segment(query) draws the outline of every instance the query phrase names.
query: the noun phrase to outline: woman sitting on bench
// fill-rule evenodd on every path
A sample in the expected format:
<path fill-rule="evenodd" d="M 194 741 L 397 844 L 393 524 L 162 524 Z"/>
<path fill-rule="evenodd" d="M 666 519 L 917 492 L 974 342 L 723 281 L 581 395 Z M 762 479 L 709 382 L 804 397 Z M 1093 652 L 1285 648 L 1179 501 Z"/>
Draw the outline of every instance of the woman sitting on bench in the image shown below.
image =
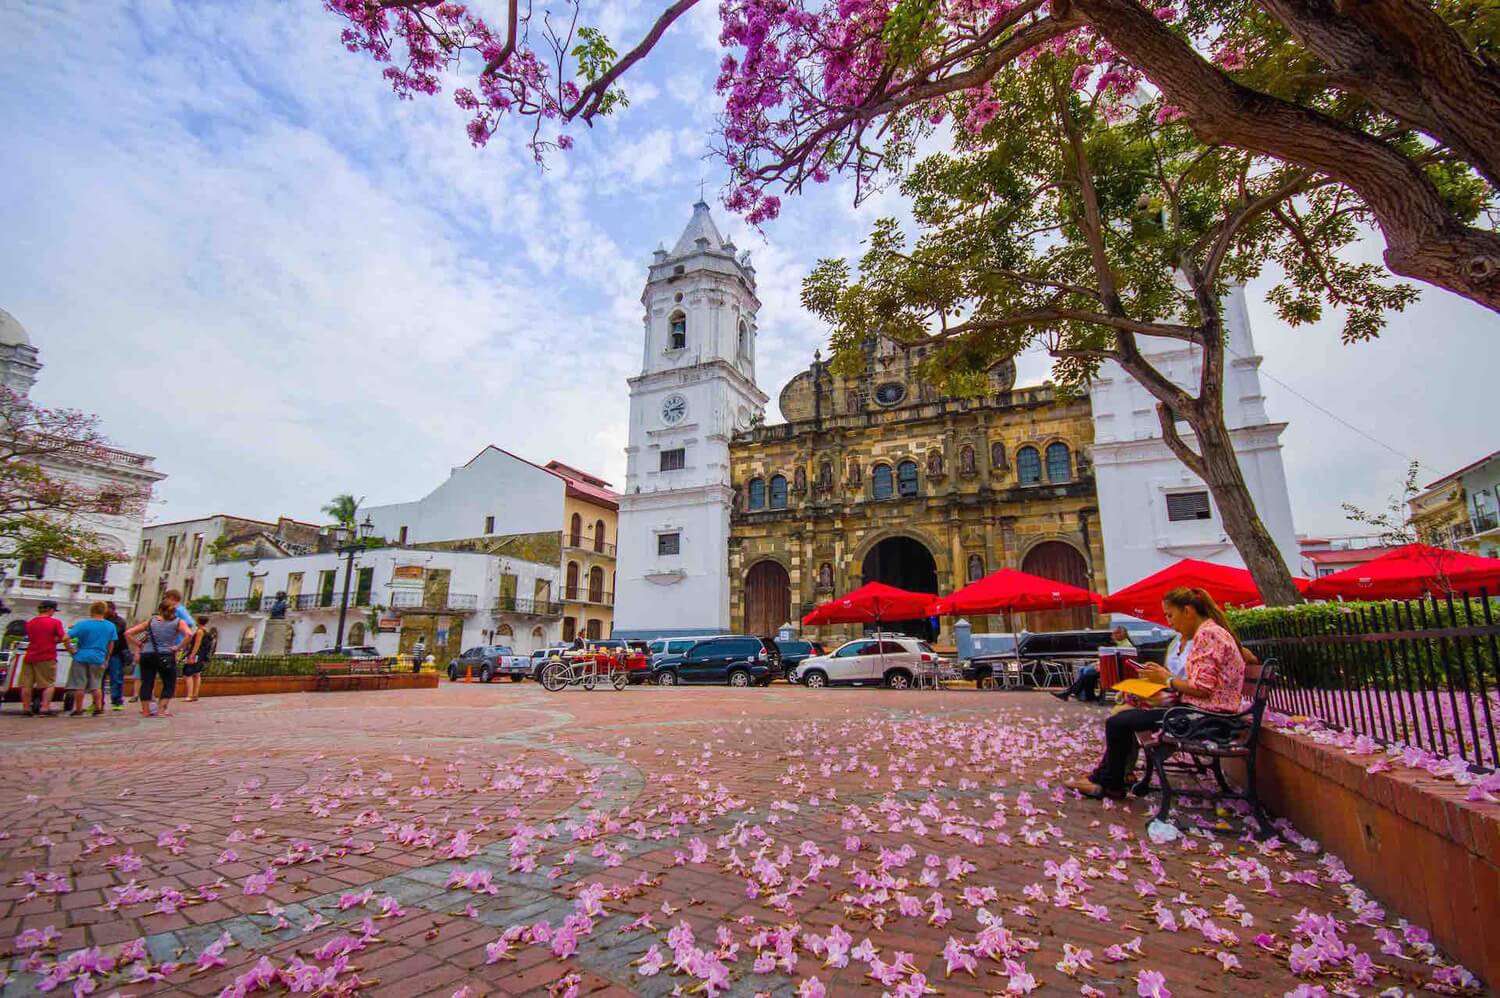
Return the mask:
<path fill-rule="evenodd" d="M 1168 625 L 1191 643 L 1184 678 L 1175 677 L 1160 665 L 1142 664 L 1139 678 L 1165 685 L 1182 703 L 1210 711 L 1233 712 L 1239 709 L 1246 662 L 1230 624 L 1210 595 L 1202 589 L 1177 588 L 1167 593 L 1162 602 Z M 1135 756 L 1136 733 L 1159 729 L 1168 708 L 1149 707 L 1122 710 L 1109 717 L 1105 724 L 1106 753 L 1089 777 L 1067 784 L 1088 798 L 1124 797 L 1127 768 Z"/>

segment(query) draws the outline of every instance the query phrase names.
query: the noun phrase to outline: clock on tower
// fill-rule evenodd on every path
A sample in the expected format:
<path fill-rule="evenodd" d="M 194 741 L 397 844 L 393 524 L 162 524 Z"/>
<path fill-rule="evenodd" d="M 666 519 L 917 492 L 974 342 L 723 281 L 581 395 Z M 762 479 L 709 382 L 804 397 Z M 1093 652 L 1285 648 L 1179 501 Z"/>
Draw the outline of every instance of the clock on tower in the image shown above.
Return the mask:
<path fill-rule="evenodd" d="M 688 408 L 687 400 L 679 393 L 673 392 L 662 401 L 661 412 L 662 421 L 668 425 L 674 425 L 682 421 L 687 414 Z"/>

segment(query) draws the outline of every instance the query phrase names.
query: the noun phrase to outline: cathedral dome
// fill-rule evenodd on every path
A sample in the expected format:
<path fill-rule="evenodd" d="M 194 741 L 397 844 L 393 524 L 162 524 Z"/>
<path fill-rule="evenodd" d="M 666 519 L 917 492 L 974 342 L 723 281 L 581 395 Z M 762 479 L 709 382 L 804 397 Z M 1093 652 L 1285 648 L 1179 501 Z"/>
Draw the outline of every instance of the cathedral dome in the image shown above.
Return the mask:
<path fill-rule="evenodd" d="M 30 346 L 31 342 L 24 326 L 12 315 L 0 307 L 0 345 L 7 346 Z"/>

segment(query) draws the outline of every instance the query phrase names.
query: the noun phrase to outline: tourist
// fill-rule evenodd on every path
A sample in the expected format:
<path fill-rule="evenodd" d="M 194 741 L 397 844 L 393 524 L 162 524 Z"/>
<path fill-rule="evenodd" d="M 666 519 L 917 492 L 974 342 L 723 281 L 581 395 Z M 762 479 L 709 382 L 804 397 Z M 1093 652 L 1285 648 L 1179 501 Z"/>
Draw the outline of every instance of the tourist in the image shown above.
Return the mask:
<path fill-rule="evenodd" d="M 19 683 L 23 716 L 55 716 L 50 708 L 57 667 L 57 648 L 60 643 L 71 653 L 74 648 L 61 623 L 55 616 L 57 603 L 47 599 L 39 604 L 37 615 L 25 624 L 28 643 L 20 668 Z M 40 695 L 40 708 L 33 706 L 33 689 L 39 689 Z"/>
<path fill-rule="evenodd" d="M 108 611 L 105 618 L 116 628 L 116 636 L 107 665 L 110 699 L 113 710 L 120 711 L 124 710 L 124 678 L 125 664 L 129 657 L 129 647 L 125 637 L 128 624 L 118 612 L 116 604 L 112 601 L 105 601 Z"/>
<path fill-rule="evenodd" d="M 412 673 L 417 673 L 421 672 L 425 661 L 426 653 L 425 643 L 422 638 L 418 638 L 413 646 L 412 653 L 413 662 Z"/>
<path fill-rule="evenodd" d="M 108 603 L 97 601 L 90 605 L 90 618 L 74 623 L 67 633 L 76 645 L 69 674 L 68 688 L 76 693 L 71 716 L 78 717 L 84 714 L 83 706 L 86 695 L 91 694 L 93 699 L 92 716 L 103 715 L 103 683 L 108 661 L 112 654 L 117 634 L 115 625 L 107 619 Z"/>
<path fill-rule="evenodd" d="M 199 701 L 203 669 L 213 656 L 217 641 L 217 629 L 208 626 L 210 618 L 205 616 L 200 618 L 191 645 L 184 657 L 181 672 L 186 684 L 185 699 L 189 702 Z"/>
<path fill-rule="evenodd" d="M 1070 697 L 1075 697 L 1081 702 L 1094 702 L 1102 699 L 1102 694 L 1098 692 L 1100 673 L 1097 665 L 1089 664 L 1080 669 L 1073 683 L 1065 690 L 1052 693 L 1057 699 L 1065 701 Z M 1111 646 L 1128 650 L 1132 652 L 1136 650 L 1129 637 L 1128 631 L 1123 626 L 1117 625 L 1111 630 Z"/>
<path fill-rule="evenodd" d="M 152 703 L 157 677 L 161 678 L 162 688 L 156 716 L 170 716 L 169 703 L 175 691 L 178 652 L 185 642 L 192 639 L 194 632 L 192 627 L 178 615 L 179 605 L 164 597 L 153 617 L 128 629 L 126 635 L 132 649 L 133 657 L 140 667 L 139 696 L 143 716 L 153 716 Z"/>
<path fill-rule="evenodd" d="M 190 629 L 196 629 L 197 623 L 186 607 L 182 605 L 182 595 L 180 591 L 175 589 L 170 589 L 163 593 L 162 599 L 172 605 L 175 617 L 185 622 Z"/>
<path fill-rule="evenodd" d="M 1167 593 L 1162 603 L 1168 624 L 1192 645 L 1186 659 L 1186 677 L 1174 677 L 1165 667 L 1152 664 L 1141 665 L 1140 678 L 1162 684 L 1183 703 L 1210 711 L 1233 712 L 1240 706 L 1246 659 L 1222 610 L 1203 589 L 1178 588 Z M 1067 784 L 1089 798 L 1122 797 L 1137 734 L 1159 729 L 1167 707 L 1134 707 L 1114 713 L 1105 723 L 1105 755 L 1088 778 Z"/>

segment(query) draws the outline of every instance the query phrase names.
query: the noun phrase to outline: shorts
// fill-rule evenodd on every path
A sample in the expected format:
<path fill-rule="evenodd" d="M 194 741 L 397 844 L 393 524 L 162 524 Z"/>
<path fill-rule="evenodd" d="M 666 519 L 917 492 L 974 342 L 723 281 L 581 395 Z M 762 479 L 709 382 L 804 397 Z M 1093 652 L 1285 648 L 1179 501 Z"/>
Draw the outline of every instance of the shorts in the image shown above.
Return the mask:
<path fill-rule="evenodd" d="M 33 662 L 23 661 L 19 671 L 19 685 L 25 687 L 50 687 L 55 686 L 57 659 Z"/>
<path fill-rule="evenodd" d="M 101 690 L 107 666 L 101 663 L 80 663 L 75 660 L 72 664 L 69 673 L 69 689 L 79 690 L 90 692 Z"/>
<path fill-rule="evenodd" d="M 189 662 L 182 665 L 179 673 L 184 677 L 189 677 L 201 674 L 204 668 L 204 663 L 200 662 Z"/>

